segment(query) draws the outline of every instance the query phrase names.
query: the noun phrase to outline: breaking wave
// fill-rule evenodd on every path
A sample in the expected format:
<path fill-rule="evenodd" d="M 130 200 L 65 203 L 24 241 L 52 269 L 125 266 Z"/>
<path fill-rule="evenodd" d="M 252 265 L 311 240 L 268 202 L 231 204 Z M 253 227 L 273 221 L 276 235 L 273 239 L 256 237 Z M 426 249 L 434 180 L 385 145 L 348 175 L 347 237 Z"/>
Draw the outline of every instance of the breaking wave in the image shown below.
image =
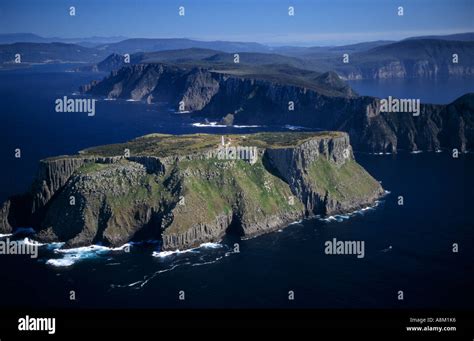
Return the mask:
<path fill-rule="evenodd" d="M 263 126 L 257 125 L 228 125 L 220 124 L 217 122 L 198 123 L 200 122 L 196 123 L 192 123 L 191 125 L 195 127 L 203 128 L 204 127 L 223 128 L 258 128 Z"/>
<path fill-rule="evenodd" d="M 152 253 L 153 257 L 159 258 L 160 265 L 165 267 L 149 275 L 145 275 L 142 280 L 136 280 L 131 283 L 125 284 L 112 284 L 111 289 L 122 288 L 129 288 L 138 290 L 144 287 L 152 280 L 159 275 L 176 269 L 185 266 L 190 266 L 192 267 L 208 265 L 215 263 L 235 253 L 237 253 L 227 245 L 219 243 L 212 243 L 204 243 L 195 248 L 185 250 L 167 251 L 156 251 Z"/>
<path fill-rule="evenodd" d="M 53 244 L 48 244 L 49 248 L 53 250 L 55 254 L 63 256 L 60 258 L 52 258 L 47 260 L 46 264 L 56 267 L 68 267 L 73 265 L 79 261 L 90 259 L 95 259 L 113 252 L 118 252 L 123 251 L 127 252 L 132 244 L 125 244 L 119 247 L 112 248 L 99 245 L 93 245 L 82 247 L 67 249 L 60 249 L 65 244 L 61 243 L 51 243 Z"/>
<path fill-rule="evenodd" d="M 342 222 L 351 218 L 358 215 L 364 215 L 368 212 L 373 211 L 384 201 L 377 200 L 373 205 L 364 207 L 360 209 L 344 214 L 333 215 L 325 217 L 317 217 L 318 220 L 324 221 L 329 223 L 330 222 Z M 385 196 L 391 193 L 387 191 L 386 190 L 384 196 Z"/>

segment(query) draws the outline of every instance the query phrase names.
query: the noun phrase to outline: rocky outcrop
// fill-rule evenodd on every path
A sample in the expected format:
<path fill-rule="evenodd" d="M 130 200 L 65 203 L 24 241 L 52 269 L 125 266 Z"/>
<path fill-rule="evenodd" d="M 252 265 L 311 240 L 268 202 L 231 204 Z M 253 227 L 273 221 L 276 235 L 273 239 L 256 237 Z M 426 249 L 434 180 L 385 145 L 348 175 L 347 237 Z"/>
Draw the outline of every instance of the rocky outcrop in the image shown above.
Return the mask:
<path fill-rule="evenodd" d="M 161 102 L 168 102 L 174 109 L 182 111 L 199 111 L 207 108 L 208 104 L 214 100 L 219 101 L 222 97 L 227 103 L 234 98 L 234 105 L 253 98 L 257 90 L 261 88 L 270 94 L 274 93 L 283 95 L 281 108 L 288 108 L 288 102 L 293 92 L 302 90 L 316 92 L 329 96 L 353 97 L 356 93 L 333 72 L 322 73 L 311 82 L 307 81 L 302 88 L 296 84 L 290 85 L 284 81 L 280 82 L 275 74 L 272 79 L 268 80 L 268 75 L 260 77 L 256 74 L 251 77 L 233 75 L 198 67 L 175 66 L 159 63 L 143 64 L 127 65 L 117 70 L 113 70 L 108 77 L 99 82 L 95 81 L 80 88 L 80 91 L 96 96 L 127 99 L 142 100 L 150 103 Z M 240 100 L 236 94 L 243 95 Z"/>
<path fill-rule="evenodd" d="M 421 104 L 420 113 L 417 117 L 409 113 L 397 113 L 381 112 L 380 99 L 372 99 L 368 102 L 365 112 L 360 111 L 349 117 L 347 121 L 340 125 L 339 129 L 348 131 L 351 137 L 352 145 L 358 150 L 373 152 L 390 152 L 394 153 L 399 150 L 417 151 L 415 150 L 434 151 L 445 148 L 450 149 L 455 148 L 463 152 L 473 149 L 474 128 L 473 124 L 474 112 L 474 94 L 466 94 L 448 105 L 439 105 Z"/>
<path fill-rule="evenodd" d="M 0 233 L 10 233 L 15 227 L 32 226 L 38 231 L 36 238 L 43 242 L 65 241 L 65 247 L 77 247 L 99 242 L 106 245 L 119 246 L 131 240 L 154 238 L 162 240 L 162 248 L 166 250 L 188 248 L 207 242 L 219 240 L 228 233 L 235 233 L 244 237 L 251 237 L 287 226 L 291 221 L 318 214 L 329 214 L 351 210 L 373 203 L 382 193 L 381 185 L 355 162 L 347 133 L 265 133 L 242 136 L 234 135 L 227 137 L 229 141 L 258 149 L 255 159 L 220 158 L 216 152 L 221 140 L 213 135 L 187 135 L 179 137 L 160 135 L 140 138 L 124 144 L 136 154 L 129 157 L 110 155 L 115 151 L 123 149 L 114 145 L 91 148 L 72 158 L 67 156 L 43 160 L 31 191 L 23 196 L 13 197 L 3 205 L 0 211 Z M 183 145 L 188 148 L 183 155 Z"/>
<path fill-rule="evenodd" d="M 4 202 L 0 209 L 0 234 L 10 234 L 12 231 L 12 227 L 9 222 L 8 219 L 9 214 L 10 210 L 11 200 L 6 200 L 8 201 Z"/>
<path fill-rule="evenodd" d="M 450 65 L 447 63 L 438 64 L 430 60 L 419 60 L 413 61 L 388 61 L 380 66 L 375 63 L 358 66 L 342 68 L 337 71 L 341 78 L 347 80 L 378 79 L 401 79 L 412 78 L 410 79 L 423 78 L 433 79 L 440 78 L 451 78 L 470 77 L 474 76 L 474 66 L 454 65 Z"/>
<path fill-rule="evenodd" d="M 155 213 L 159 211 L 159 201 L 154 199 L 158 193 L 152 193 L 148 176 L 144 166 L 134 162 L 117 162 L 109 165 L 99 164 L 98 170 L 82 172 L 71 176 L 61 192 L 53 201 L 49 207 L 41 224 L 38 239 L 46 241 L 66 241 L 69 247 L 88 245 L 94 242 L 99 241 L 109 245 L 122 245 L 131 239 L 135 233 L 149 223 Z M 63 210 L 67 210 L 68 214 L 62 214 Z"/>
<path fill-rule="evenodd" d="M 332 186 L 322 186 L 321 182 L 325 182 L 329 179 L 320 179 L 326 175 L 319 172 L 311 173 L 314 167 L 324 169 L 329 164 L 334 164 L 340 169 L 333 172 L 336 173 L 354 162 L 353 152 L 349 142 L 349 138 L 347 134 L 328 140 L 311 140 L 296 148 L 272 149 L 266 149 L 265 156 L 269 163 L 290 186 L 293 192 L 305 206 L 307 215 L 320 214 L 334 214 L 366 206 L 382 195 L 382 189 L 375 180 L 362 176 L 362 184 L 357 181 L 360 170 L 357 166 L 352 168 L 350 172 L 351 180 L 336 176 L 339 181 L 333 185 L 339 188 L 329 188 Z M 350 182 L 350 186 L 360 186 L 355 197 L 347 191 L 341 194 L 340 189 Z M 333 175 L 325 174 L 329 177 Z"/>
<path fill-rule="evenodd" d="M 188 229 L 181 233 L 171 232 L 164 233 L 162 236 L 162 248 L 166 250 L 172 250 L 188 248 L 193 246 L 197 246 L 203 243 L 210 242 L 219 242 L 225 234 L 228 227 L 232 222 L 232 215 L 223 214 L 216 217 L 214 222 L 208 223 L 200 223 L 194 224 Z"/>
<path fill-rule="evenodd" d="M 62 188 L 73 172 L 84 164 L 85 160 L 81 158 L 64 158 L 66 159 L 49 160 L 48 162 L 40 161 L 38 173 L 32 189 L 33 197 L 32 214 L 42 207 L 51 199 L 58 189 Z"/>
<path fill-rule="evenodd" d="M 474 41 L 451 41 L 440 39 L 412 39 L 379 46 L 369 50 L 353 54 L 350 58 L 350 63 L 342 65 L 338 62 L 333 62 L 333 67 L 343 79 L 355 80 L 362 79 L 400 79 L 411 78 L 440 79 L 466 77 L 472 77 L 474 73 L 473 59 L 474 55 Z"/>
<path fill-rule="evenodd" d="M 60 158 L 50 159 L 46 161 L 40 161 L 40 163 L 37 175 L 32 187 L 32 213 L 34 213 L 46 205 L 58 190 L 63 187 L 66 182 L 75 171 L 86 163 L 114 163 L 122 158 L 120 155 L 119 157 L 109 158 L 96 157 L 90 158 Z"/>

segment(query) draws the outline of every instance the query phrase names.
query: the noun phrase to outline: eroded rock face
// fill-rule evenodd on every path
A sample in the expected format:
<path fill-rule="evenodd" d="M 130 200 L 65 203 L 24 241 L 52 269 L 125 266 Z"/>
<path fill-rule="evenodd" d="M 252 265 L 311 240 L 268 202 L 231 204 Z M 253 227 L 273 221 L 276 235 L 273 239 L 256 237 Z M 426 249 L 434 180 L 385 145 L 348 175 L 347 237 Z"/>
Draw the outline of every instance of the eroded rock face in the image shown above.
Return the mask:
<path fill-rule="evenodd" d="M 116 162 L 109 165 L 98 163 L 99 169 L 94 171 L 72 175 L 68 180 L 63 189 L 51 203 L 40 226 L 41 231 L 38 236 L 41 240 L 58 241 L 66 241 L 68 246 L 76 246 L 89 245 L 96 241 L 100 241 L 112 245 L 121 245 L 131 239 L 135 233 L 149 222 L 155 212 L 159 210 L 159 202 L 153 200 L 148 176 L 145 167 L 139 163 L 131 162 L 122 163 Z"/>
<path fill-rule="evenodd" d="M 30 193 L 5 202 L 0 211 L 0 233 L 8 233 L 28 221 L 38 231 L 36 238 L 44 242 L 65 241 L 65 247 L 79 247 L 101 242 L 106 245 L 119 246 L 129 241 L 144 238 L 162 239 L 163 250 L 190 248 L 206 242 L 218 241 L 227 233 L 237 233 L 245 237 L 252 237 L 278 229 L 306 216 L 348 211 L 373 203 L 383 192 L 380 184 L 355 162 L 347 133 L 334 132 L 297 135 L 290 133 L 270 134 L 240 137 L 242 142 L 253 142 L 262 147 L 253 163 L 238 159 L 222 160 L 206 148 L 188 155 L 168 155 L 160 157 L 154 155 L 114 156 L 97 156 L 83 155 L 42 160 L 40 170 Z M 172 137 L 177 146 L 182 146 L 183 141 L 190 141 L 190 136 Z M 149 140 L 138 140 L 137 144 L 151 146 Z M 199 146 L 206 143 L 205 136 L 195 135 L 200 137 Z M 219 141 L 210 136 L 210 141 Z M 282 139 L 289 141 L 281 144 Z"/>
<path fill-rule="evenodd" d="M 267 149 L 264 156 L 268 162 L 289 185 L 300 201 L 304 203 L 307 215 L 326 214 L 333 214 L 356 209 L 370 204 L 383 194 L 383 190 L 376 180 L 371 177 L 359 166 L 355 162 L 348 135 L 344 134 L 343 136 L 331 139 L 311 140 L 295 148 L 275 149 Z M 314 168 L 327 168 L 329 164 L 333 169 L 326 174 L 327 178 L 331 178 L 349 164 L 352 165 L 350 179 L 341 177 L 338 184 L 334 182 L 334 186 L 360 186 L 360 190 L 355 194 L 343 189 L 334 188 L 326 183 L 328 179 L 324 179 L 324 172 L 314 172 Z M 362 184 L 356 182 L 363 182 Z"/>
<path fill-rule="evenodd" d="M 395 152 L 399 149 L 412 151 L 416 150 L 433 151 L 443 148 L 456 148 L 463 152 L 473 148 L 473 143 L 474 94 L 467 94 L 448 105 L 442 105 L 422 104 L 419 116 L 414 116 L 410 113 L 389 113 L 380 111 L 380 100 L 374 99 L 367 104 L 365 113 L 358 112 L 339 128 L 342 130 L 348 131 L 351 137 L 352 145 L 358 150 L 373 152 Z"/>
<path fill-rule="evenodd" d="M 12 231 L 12 227 L 9 222 L 8 219 L 10 208 L 11 203 L 9 199 L 7 201 L 3 203 L 0 209 L 0 234 L 10 234 Z"/>
<path fill-rule="evenodd" d="M 360 66 L 356 66 L 347 70 L 340 70 L 339 74 L 345 79 L 349 80 L 372 79 L 386 79 L 425 78 L 430 79 L 454 77 L 471 77 L 474 73 L 474 67 L 470 65 L 451 64 L 447 63 L 424 59 L 417 60 L 399 60 L 385 63 L 380 66 L 375 63 Z"/>

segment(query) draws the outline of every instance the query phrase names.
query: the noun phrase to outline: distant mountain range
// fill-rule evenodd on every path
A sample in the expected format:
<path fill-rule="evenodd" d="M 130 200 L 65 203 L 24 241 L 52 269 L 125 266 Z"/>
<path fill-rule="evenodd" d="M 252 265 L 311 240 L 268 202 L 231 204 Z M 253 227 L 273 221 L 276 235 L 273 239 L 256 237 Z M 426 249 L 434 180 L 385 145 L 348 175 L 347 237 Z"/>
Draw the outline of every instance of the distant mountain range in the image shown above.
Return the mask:
<path fill-rule="evenodd" d="M 213 41 L 200 41 L 182 38 L 176 39 L 155 39 L 137 38 L 135 39 L 129 39 L 114 43 L 101 45 L 97 47 L 98 49 L 116 53 L 128 53 L 161 51 L 193 48 L 210 49 L 226 52 L 270 52 L 271 48 L 258 43 L 248 42 Z"/>
<path fill-rule="evenodd" d="M 36 43 L 49 43 L 56 42 L 76 44 L 86 47 L 93 47 L 104 44 L 109 43 L 113 43 L 125 40 L 127 38 L 122 36 L 110 37 L 96 37 L 98 36 L 79 38 L 66 38 L 52 37 L 48 38 L 40 36 L 35 34 L 29 33 L 14 33 L 12 34 L 0 34 L 0 44 L 7 44 L 23 42 Z"/>
<path fill-rule="evenodd" d="M 318 47 L 295 47 L 291 46 L 271 47 L 262 44 L 249 42 L 209 41 L 200 41 L 188 39 L 152 39 L 138 38 L 115 41 L 121 37 L 106 38 L 92 37 L 85 41 L 74 44 L 59 42 L 44 42 L 56 38 L 44 38 L 31 34 L 20 34 L 0 35 L 0 42 L 16 40 L 21 42 L 0 45 L 0 68 L 19 67 L 14 62 L 15 54 L 21 53 L 23 65 L 31 63 L 61 63 L 68 62 L 89 64 L 89 66 L 75 70 L 80 71 L 92 70 L 108 72 L 123 65 L 122 54 L 131 54 L 131 64 L 144 63 L 167 62 L 197 66 L 227 68 L 236 70 L 243 68 L 276 65 L 318 72 L 335 71 L 342 79 L 413 78 L 455 77 L 474 77 L 474 33 L 464 33 L 444 36 L 414 37 L 397 42 L 389 41 L 366 42 L 342 46 Z M 239 53 L 240 63 L 234 64 L 234 53 Z M 349 62 L 344 64 L 343 54 L 348 54 Z M 457 54 L 458 62 L 453 64 L 453 54 Z M 24 42 L 27 40 L 39 40 L 43 42 Z M 100 40 L 109 40 L 102 44 Z"/>

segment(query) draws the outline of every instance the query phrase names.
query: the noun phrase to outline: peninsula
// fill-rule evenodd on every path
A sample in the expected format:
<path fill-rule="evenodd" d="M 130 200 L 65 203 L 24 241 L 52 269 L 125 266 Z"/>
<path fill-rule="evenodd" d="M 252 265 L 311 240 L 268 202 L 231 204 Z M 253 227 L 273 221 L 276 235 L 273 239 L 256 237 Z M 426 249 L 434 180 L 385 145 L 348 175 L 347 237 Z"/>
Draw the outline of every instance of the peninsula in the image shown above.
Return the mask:
<path fill-rule="evenodd" d="M 294 221 L 307 217 L 347 212 L 373 204 L 383 193 L 382 186 L 355 161 L 347 132 L 285 132 L 224 136 L 203 134 L 177 135 L 150 134 L 125 143 L 94 147 L 81 151 L 76 155 L 55 157 L 41 160 L 37 177 L 28 193 L 11 197 L 0 208 L 0 233 L 10 233 L 17 227 L 33 227 L 37 232 L 34 238 L 42 242 L 65 242 L 64 247 L 76 247 L 99 243 L 116 247 L 127 242 L 152 238 L 162 240 L 162 250 L 173 250 L 193 247 L 202 243 L 217 241 L 229 233 L 252 237 L 284 227 Z"/>

